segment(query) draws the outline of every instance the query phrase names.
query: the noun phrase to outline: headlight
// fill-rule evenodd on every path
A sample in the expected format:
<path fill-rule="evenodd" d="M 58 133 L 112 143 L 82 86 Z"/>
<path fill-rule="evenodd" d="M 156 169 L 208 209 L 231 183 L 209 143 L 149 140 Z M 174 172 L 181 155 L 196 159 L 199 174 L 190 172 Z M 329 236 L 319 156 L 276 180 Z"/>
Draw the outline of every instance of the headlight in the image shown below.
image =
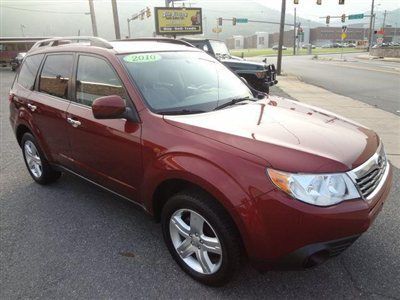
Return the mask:
<path fill-rule="evenodd" d="M 283 191 L 295 198 L 301 201 L 318 206 L 328 206 L 336 204 L 345 200 L 360 198 L 360 194 L 348 175 L 344 173 L 330 174 L 293 174 L 271 169 L 267 169 L 268 174 L 274 184 Z"/>

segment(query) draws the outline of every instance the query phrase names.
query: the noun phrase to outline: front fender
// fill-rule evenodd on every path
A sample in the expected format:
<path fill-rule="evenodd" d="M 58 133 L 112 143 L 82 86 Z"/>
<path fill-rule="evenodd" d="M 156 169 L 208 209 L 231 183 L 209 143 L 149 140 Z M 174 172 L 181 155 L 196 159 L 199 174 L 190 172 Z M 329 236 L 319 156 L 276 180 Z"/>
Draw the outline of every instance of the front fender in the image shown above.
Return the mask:
<path fill-rule="evenodd" d="M 153 195 L 157 187 L 163 182 L 170 179 L 179 179 L 187 181 L 202 188 L 215 198 L 226 210 L 232 218 L 238 229 L 241 235 L 246 248 L 253 242 L 249 240 L 250 233 L 253 229 L 258 228 L 262 223 L 260 219 L 255 205 L 259 196 L 258 191 L 244 188 L 241 183 L 234 178 L 225 170 L 214 163 L 202 157 L 186 153 L 169 153 L 159 157 L 154 163 L 145 170 L 144 182 L 142 187 L 144 204 L 148 211 L 153 214 Z"/>

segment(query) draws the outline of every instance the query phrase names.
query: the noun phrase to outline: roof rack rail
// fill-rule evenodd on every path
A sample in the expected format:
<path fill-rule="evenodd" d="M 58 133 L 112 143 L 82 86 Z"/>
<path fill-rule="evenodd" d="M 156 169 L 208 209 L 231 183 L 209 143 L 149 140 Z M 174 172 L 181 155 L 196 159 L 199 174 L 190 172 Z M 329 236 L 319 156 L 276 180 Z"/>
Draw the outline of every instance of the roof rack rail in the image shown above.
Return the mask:
<path fill-rule="evenodd" d="M 38 48 L 45 47 L 52 47 L 61 45 L 66 44 L 79 43 L 79 41 L 86 41 L 90 42 L 90 46 L 95 46 L 110 49 L 114 48 L 113 47 L 108 41 L 102 38 L 90 36 L 68 36 L 66 37 L 59 37 L 42 40 L 35 43 L 30 50 L 30 51 Z"/>
<path fill-rule="evenodd" d="M 120 40 L 117 41 L 152 41 L 169 43 L 176 44 L 185 45 L 190 47 L 194 47 L 193 45 L 185 41 L 181 40 L 174 39 L 170 38 L 154 37 L 150 37 L 146 38 L 131 38 Z"/>

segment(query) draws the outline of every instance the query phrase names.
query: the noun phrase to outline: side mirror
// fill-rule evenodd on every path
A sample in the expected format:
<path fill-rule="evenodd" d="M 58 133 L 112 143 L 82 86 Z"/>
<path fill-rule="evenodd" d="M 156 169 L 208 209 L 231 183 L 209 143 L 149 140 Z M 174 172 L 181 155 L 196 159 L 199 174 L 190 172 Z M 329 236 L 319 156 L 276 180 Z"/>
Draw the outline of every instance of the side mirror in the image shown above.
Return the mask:
<path fill-rule="evenodd" d="M 92 110 L 93 114 L 96 119 L 114 119 L 123 118 L 126 110 L 126 104 L 124 100 L 120 96 L 114 95 L 109 95 L 111 96 L 106 96 L 98 98 L 93 102 L 92 106 Z"/>

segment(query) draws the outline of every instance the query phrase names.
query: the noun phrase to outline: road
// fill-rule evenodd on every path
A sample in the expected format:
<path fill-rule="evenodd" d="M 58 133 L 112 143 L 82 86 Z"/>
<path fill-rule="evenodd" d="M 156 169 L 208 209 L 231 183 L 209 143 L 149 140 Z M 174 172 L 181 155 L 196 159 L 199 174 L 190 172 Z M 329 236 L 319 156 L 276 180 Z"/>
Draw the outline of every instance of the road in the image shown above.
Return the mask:
<path fill-rule="evenodd" d="M 24 165 L 21 153 L 8 122 L 8 105 L 7 94 L 14 74 L 10 71 L 0 70 L 1 124 L 0 175 L 0 299 L 30 298 L 43 299 L 111 299 L 149 298 L 153 299 L 212 298 L 242 299 L 255 298 L 295 298 L 304 299 L 315 298 L 332 299 L 337 298 L 400 299 L 400 207 L 399 203 L 400 183 L 400 171 L 395 169 L 394 187 L 384 208 L 369 231 L 362 236 L 346 251 L 338 257 L 315 269 L 295 272 L 269 272 L 261 275 L 247 265 L 233 282 L 223 288 L 210 288 L 196 282 L 182 272 L 170 256 L 163 242 L 160 226 L 132 204 L 70 175 L 63 175 L 58 182 L 49 186 L 41 186 L 33 182 Z"/>
<path fill-rule="evenodd" d="M 335 93 L 347 96 L 352 98 L 380 108 L 386 111 L 400 115 L 400 63 L 383 61 L 358 59 L 359 53 L 343 55 L 349 61 L 335 61 L 313 60 L 311 56 L 287 56 L 283 57 L 282 69 L 284 73 L 292 74 L 298 76 L 304 82 L 319 86 Z M 267 62 L 276 64 L 276 58 L 270 56 Z M 340 55 L 319 56 L 323 58 L 329 57 L 340 58 Z M 251 59 L 260 61 L 264 58 L 257 57 Z"/>

